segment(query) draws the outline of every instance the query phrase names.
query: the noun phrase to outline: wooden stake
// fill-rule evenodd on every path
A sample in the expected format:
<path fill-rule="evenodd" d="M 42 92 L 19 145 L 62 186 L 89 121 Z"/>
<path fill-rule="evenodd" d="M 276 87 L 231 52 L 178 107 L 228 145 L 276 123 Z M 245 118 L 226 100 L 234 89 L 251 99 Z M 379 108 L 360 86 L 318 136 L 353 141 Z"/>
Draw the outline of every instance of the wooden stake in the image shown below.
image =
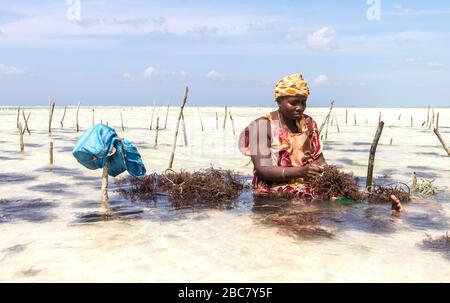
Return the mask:
<path fill-rule="evenodd" d="M 348 118 L 347 120 L 348 116 L 348 109 L 346 109 L 345 123 L 348 124 Z"/>
<path fill-rule="evenodd" d="M 107 160 L 102 170 L 102 176 L 101 195 L 101 209 L 104 211 L 108 210 L 108 199 L 109 201 L 108 192 L 108 169 L 109 165 Z"/>
<path fill-rule="evenodd" d="M 18 107 L 17 120 L 17 128 L 19 128 L 19 124 L 20 112 L 20 106 Z"/>
<path fill-rule="evenodd" d="M 319 131 L 319 135 L 322 132 L 323 128 L 328 121 L 328 120 L 330 117 L 332 109 L 333 109 L 334 102 L 333 99 L 330 103 L 330 107 L 327 115 L 324 121 L 320 127 Z"/>
<path fill-rule="evenodd" d="M 328 116 L 325 130 L 325 140 L 327 140 L 328 130 L 330 120 L 330 116 Z"/>
<path fill-rule="evenodd" d="M 393 141 L 393 137 L 392 139 L 391 137 L 389 145 L 392 145 Z"/>
<path fill-rule="evenodd" d="M 218 130 L 218 114 L 216 111 L 216 130 Z"/>
<path fill-rule="evenodd" d="M 23 139 L 22 126 L 21 122 L 19 122 L 19 136 L 20 152 L 23 153 L 24 151 L 24 143 Z"/>
<path fill-rule="evenodd" d="M 433 124 L 434 126 L 434 120 L 435 116 L 434 109 L 432 109 L 432 118 L 429 126 L 430 130 Z"/>
<path fill-rule="evenodd" d="M 438 129 L 439 125 L 439 113 L 438 111 L 436 118 L 435 128 Z"/>
<path fill-rule="evenodd" d="M 438 129 L 436 128 L 434 128 L 434 132 L 438 138 L 443 147 L 446 152 L 447 152 L 448 156 L 450 156 L 450 150 L 449 148 L 442 137 Z"/>
<path fill-rule="evenodd" d="M 202 119 L 199 107 L 197 107 L 198 112 L 199 116 L 200 124 L 201 124 L 201 128 L 202 132 L 204 131 L 203 122 L 202 124 Z"/>
<path fill-rule="evenodd" d="M 337 129 L 338 133 L 340 133 L 339 124 L 338 126 L 338 121 L 337 117 L 336 110 L 334 112 L 336 124 Z"/>
<path fill-rule="evenodd" d="M 76 118 L 76 132 L 79 132 L 79 116 L 80 100 L 77 105 Z"/>
<path fill-rule="evenodd" d="M 23 117 L 25 125 L 25 129 L 23 131 L 24 134 L 25 130 L 27 131 L 30 136 L 31 134 L 31 133 L 28 126 L 28 121 L 29 117 L 31 113 L 31 112 L 29 113 L 28 118 L 28 119 L 25 116 L 24 110 L 22 110 Z"/>
<path fill-rule="evenodd" d="M 356 118 L 356 114 L 354 114 L 354 125 L 356 126 L 357 123 Z"/>
<path fill-rule="evenodd" d="M 66 113 L 67 106 L 65 106 L 64 109 L 64 111 L 62 119 L 60 122 L 61 126 L 61 128 L 63 128 L 63 124 Z"/>
<path fill-rule="evenodd" d="M 378 123 L 382 122 L 381 121 L 381 118 L 382 114 L 383 113 L 379 112 L 379 119 Z"/>
<path fill-rule="evenodd" d="M 234 124 L 234 120 L 232 116 L 231 111 L 229 111 L 229 114 L 232 125 L 233 132 L 233 136 L 236 136 L 235 126 Z"/>
<path fill-rule="evenodd" d="M 92 109 L 92 125 L 96 124 L 95 123 L 95 109 Z"/>
<path fill-rule="evenodd" d="M 187 100 L 188 94 L 188 87 L 186 86 L 182 102 L 180 108 L 176 126 L 174 138 L 174 142 L 173 143 L 171 156 L 169 162 L 169 169 L 173 169 L 172 168 L 176 147 L 177 139 L 180 122 L 182 116 L 183 110 Z"/>
<path fill-rule="evenodd" d="M 185 121 L 184 117 L 184 113 L 182 113 L 182 124 L 184 139 L 184 145 L 187 146 L 188 146 L 187 134 Z"/>
<path fill-rule="evenodd" d="M 154 117 L 155 107 L 155 103 L 154 101 L 152 113 L 150 126 L 150 130 L 152 130 L 153 121 Z"/>
<path fill-rule="evenodd" d="M 52 101 L 52 97 L 50 95 L 49 100 L 49 119 L 48 132 L 50 137 L 52 132 L 51 128 L 52 120 L 55 104 L 56 103 Z"/>
<path fill-rule="evenodd" d="M 164 129 L 168 128 L 167 127 L 167 125 L 169 110 L 169 103 L 167 106 L 166 115 Z"/>
<path fill-rule="evenodd" d="M 430 105 L 428 105 L 427 117 L 426 126 L 427 127 L 429 127 L 430 115 Z"/>
<path fill-rule="evenodd" d="M 157 148 L 158 141 L 159 125 L 159 117 L 158 115 L 156 122 L 156 131 L 155 140 L 154 147 Z"/>
<path fill-rule="evenodd" d="M 50 141 L 49 148 L 49 155 L 50 165 L 53 165 L 53 143 L 54 142 Z"/>
<path fill-rule="evenodd" d="M 413 127 L 413 116 L 411 116 L 411 127 Z"/>
<path fill-rule="evenodd" d="M 224 120 L 223 125 L 223 129 L 227 128 L 226 127 L 227 113 L 227 106 L 225 106 Z"/>
<path fill-rule="evenodd" d="M 371 191 L 373 175 L 373 171 L 375 156 L 376 151 L 379 140 L 384 126 L 384 122 L 380 121 L 370 150 L 368 167 L 366 184 L 366 188 Z"/>
<path fill-rule="evenodd" d="M 401 114 L 400 112 L 398 119 L 399 121 L 401 118 Z"/>
<path fill-rule="evenodd" d="M 121 125 L 122 131 L 124 131 L 123 118 L 122 113 L 120 113 L 121 121 Z"/>

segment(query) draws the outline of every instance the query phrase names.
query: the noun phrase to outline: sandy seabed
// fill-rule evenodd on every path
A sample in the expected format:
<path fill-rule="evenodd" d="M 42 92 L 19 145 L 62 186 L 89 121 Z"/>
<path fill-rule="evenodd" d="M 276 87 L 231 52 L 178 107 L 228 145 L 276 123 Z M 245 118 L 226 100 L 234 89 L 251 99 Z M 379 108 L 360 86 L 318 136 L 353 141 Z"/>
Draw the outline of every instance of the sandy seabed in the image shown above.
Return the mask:
<path fill-rule="evenodd" d="M 320 213 L 323 226 L 333 234 L 333 238 L 323 237 L 303 238 L 282 233 L 279 228 L 261 223 L 265 213 L 254 207 L 252 195 L 248 189 L 239 197 L 236 208 L 231 210 L 173 210 L 163 196 L 153 203 L 128 202 L 114 192 L 114 178 L 110 178 L 110 205 L 124 210 L 140 210 L 144 212 L 116 220 L 89 222 L 79 217 L 99 210 L 101 170 L 91 171 L 79 165 L 71 153 L 76 140 L 92 123 L 92 106 L 82 106 L 80 110 L 80 134 L 75 131 L 75 107 L 68 107 L 63 129 L 60 125 L 63 110 L 60 106 L 55 109 L 52 137 L 48 135 L 48 109 L 43 107 L 24 108 L 27 115 L 31 110 L 29 124 L 32 135 L 24 134 L 25 152 L 20 154 L 16 124 L 17 108 L 1 108 L 0 116 L 0 282 L 115 282 L 119 281 L 142 282 L 450 282 L 450 248 L 443 243 L 432 245 L 425 241 L 427 234 L 438 240 L 450 229 L 450 160 L 431 129 L 421 126 L 427 118 L 427 108 L 349 108 L 347 125 L 345 121 L 345 108 L 336 108 L 340 132 L 338 134 L 335 117 L 329 127 L 324 152 L 326 161 L 365 179 L 369 151 L 381 111 L 385 127 L 377 150 L 374 173 L 380 182 L 410 182 L 413 170 L 421 178 L 434 179 L 441 192 L 430 200 L 406 204 L 407 213 L 392 217 L 389 205 L 322 206 L 306 205 L 305 210 Z M 237 149 L 238 132 L 255 118 L 269 112 L 271 108 L 229 108 L 233 116 L 236 130 L 234 135 L 230 119 L 223 130 L 224 108 L 200 108 L 204 128 L 202 132 L 197 108 L 189 107 L 185 110 L 188 146 L 184 146 L 183 133 L 179 134 L 174 169 L 194 170 L 211 166 L 236 170 L 250 177 L 252 168 Z M 160 126 L 164 126 L 167 107 L 156 107 L 154 115 L 153 130 L 149 130 L 153 107 L 95 107 L 95 123 L 106 122 L 138 147 L 148 172 L 163 172 L 168 165 L 178 109 L 171 106 L 166 129 L 159 131 L 158 148 L 154 147 L 156 117 L 160 116 Z M 440 133 L 450 144 L 450 109 L 434 109 L 440 112 Z M 308 108 L 307 113 L 322 123 L 328 108 Z M 54 142 L 54 165 L 50 168 L 48 151 L 50 139 Z M 121 130 L 120 112 L 123 116 L 125 131 Z M 216 130 L 216 111 L 220 119 Z"/>

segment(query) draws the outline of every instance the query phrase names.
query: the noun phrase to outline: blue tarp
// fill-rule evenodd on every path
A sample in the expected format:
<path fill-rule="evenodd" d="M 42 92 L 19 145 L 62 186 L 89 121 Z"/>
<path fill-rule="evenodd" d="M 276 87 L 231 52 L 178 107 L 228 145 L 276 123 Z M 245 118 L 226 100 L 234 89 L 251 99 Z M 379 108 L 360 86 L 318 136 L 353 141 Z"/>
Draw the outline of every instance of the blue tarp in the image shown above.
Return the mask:
<path fill-rule="evenodd" d="M 127 170 L 129 174 L 135 177 L 141 177 L 146 174 L 146 170 L 140 155 L 136 147 L 124 138 L 119 138 L 114 129 L 103 124 L 96 124 L 89 128 L 81 137 L 76 144 L 72 152 L 73 156 L 84 166 L 92 170 L 104 167 L 107 161 L 109 165 L 108 170 L 108 174 L 114 177 Z M 110 154 L 114 147 L 116 151 L 111 156 Z"/>

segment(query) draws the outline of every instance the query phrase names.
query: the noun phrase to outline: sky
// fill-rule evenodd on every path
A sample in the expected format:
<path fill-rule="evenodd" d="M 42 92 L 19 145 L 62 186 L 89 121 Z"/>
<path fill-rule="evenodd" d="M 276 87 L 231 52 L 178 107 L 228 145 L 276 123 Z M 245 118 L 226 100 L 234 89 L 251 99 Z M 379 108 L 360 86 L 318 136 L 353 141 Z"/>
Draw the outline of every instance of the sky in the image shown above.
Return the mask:
<path fill-rule="evenodd" d="M 293 0 L 260 1 L 154 1 L 132 0 L 101 1 L 97 0 L 10 1 L 0 0 L 0 105 L 47 105 L 50 94 L 57 105 L 71 105 L 79 101 L 87 105 L 128 105 L 179 104 L 183 95 L 184 87 L 189 86 L 188 104 L 198 106 L 273 106 L 274 84 L 285 75 L 301 73 L 309 83 L 311 94 L 307 103 L 313 106 L 325 106 L 333 99 L 336 106 L 377 107 L 435 106 L 450 106 L 450 1 L 380 0 L 308 1 Z"/>

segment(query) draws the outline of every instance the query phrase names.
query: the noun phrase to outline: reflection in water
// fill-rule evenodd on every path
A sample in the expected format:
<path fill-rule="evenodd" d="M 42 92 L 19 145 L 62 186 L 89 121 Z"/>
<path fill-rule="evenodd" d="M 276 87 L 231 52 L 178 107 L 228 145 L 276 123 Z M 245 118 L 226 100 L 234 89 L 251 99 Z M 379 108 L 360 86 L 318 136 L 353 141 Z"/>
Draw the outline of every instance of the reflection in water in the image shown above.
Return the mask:
<path fill-rule="evenodd" d="M 23 220 L 33 222 L 48 221 L 54 217 L 49 213 L 49 209 L 55 208 L 57 204 L 53 202 L 48 202 L 38 198 L 34 199 L 20 199 L 12 200 L 0 199 L 0 223 L 10 222 L 16 220 Z"/>

